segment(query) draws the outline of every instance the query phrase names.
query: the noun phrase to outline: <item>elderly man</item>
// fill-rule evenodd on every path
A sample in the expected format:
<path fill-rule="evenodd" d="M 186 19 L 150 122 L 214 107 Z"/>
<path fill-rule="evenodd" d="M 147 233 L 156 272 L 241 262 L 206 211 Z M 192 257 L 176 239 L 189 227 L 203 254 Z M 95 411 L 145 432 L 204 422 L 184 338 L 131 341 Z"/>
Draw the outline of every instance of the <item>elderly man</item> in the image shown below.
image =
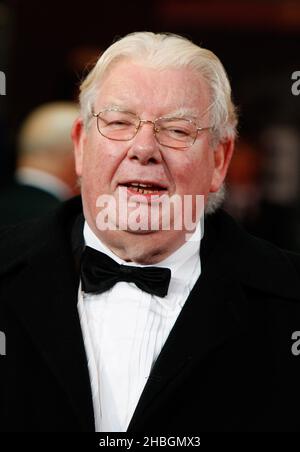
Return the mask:
<path fill-rule="evenodd" d="M 223 183 L 233 151 L 237 120 L 229 83 L 223 66 L 214 54 L 181 37 L 167 34 L 133 33 L 115 43 L 104 52 L 81 86 L 81 114 L 73 126 L 76 171 L 81 181 L 82 198 L 69 201 L 43 221 L 25 223 L 2 232 L 0 254 L 0 329 L 6 336 L 6 355 L 1 357 L 1 426 L 4 431 L 68 431 L 192 433 L 207 431 L 255 431 L 300 430 L 298 420 L 300 365 L 296 340 L 300 324 L 299 258 L 249 235 L 218 207 L 222 199 Z M 188 205 L 188 209 L 166 209 L 171 198 Z M 175 228 L 188 214 L 193 220 Z"/>

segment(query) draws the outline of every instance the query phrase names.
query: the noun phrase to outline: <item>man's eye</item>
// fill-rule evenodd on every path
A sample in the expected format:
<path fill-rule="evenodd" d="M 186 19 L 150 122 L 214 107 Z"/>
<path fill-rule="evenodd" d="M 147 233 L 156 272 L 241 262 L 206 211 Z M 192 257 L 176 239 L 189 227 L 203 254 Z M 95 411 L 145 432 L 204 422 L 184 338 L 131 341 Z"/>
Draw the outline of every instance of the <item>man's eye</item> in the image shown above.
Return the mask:
<path fill-rule="evenodd" d="M 113 121 L 106 122 L 106 125 L 109 127 L 116 127 L 114 128 L 123 127 L 128 127 L 132 126 L 132 123 L 128 121 L 120 120 L 117 121 L 115 120 Z"/>
<path fill-rule="evenodd" d="M 179 128 L 168 128 L 167 130 L 170 135 L 180 137 L 185 137 L 190 135 L 190 132 L 187 130 Z"/>

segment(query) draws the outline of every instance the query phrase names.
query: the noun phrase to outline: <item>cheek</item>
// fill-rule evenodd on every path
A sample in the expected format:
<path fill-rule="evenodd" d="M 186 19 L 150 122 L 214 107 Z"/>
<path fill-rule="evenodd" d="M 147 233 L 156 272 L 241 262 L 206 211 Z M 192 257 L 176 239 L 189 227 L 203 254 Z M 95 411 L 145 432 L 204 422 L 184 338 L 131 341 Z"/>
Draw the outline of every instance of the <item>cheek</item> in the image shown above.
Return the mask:
<path fill-rule="evenodd" d="M 200 155 L 199 151 L 197 154 L 186 156 L 182 156 L 182 158 L 177 160 L 175 164 L 169 166 L 171 174 L 176 186 L 176 192 L 181 192 L 182 194 L 195 193 L 203 194 L 210 190 L 209 188 L 213 173 L 213 157 L 208 153 L 202 152 Z"/>
<path fill-rule="evenodd" d="M 83 162 L 83 171 L 84 177 L 88 180 L 91 185 L 96 185 L 104 189 L 106 186 L 106 191 L 108 191 L 108 186 L 118 165 L 119 165 L 120 153 L 116 152 L 116 147 L 110 142 L 103 143 L 101 139 L 94 140 L 92 136 L 87 142 Z"/>

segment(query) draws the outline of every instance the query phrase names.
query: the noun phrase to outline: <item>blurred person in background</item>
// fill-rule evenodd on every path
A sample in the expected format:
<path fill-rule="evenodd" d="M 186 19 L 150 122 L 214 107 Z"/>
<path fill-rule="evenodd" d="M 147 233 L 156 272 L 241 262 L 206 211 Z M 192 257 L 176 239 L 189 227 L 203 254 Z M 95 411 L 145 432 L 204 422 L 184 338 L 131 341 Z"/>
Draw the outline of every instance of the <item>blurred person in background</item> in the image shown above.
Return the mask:
<path fill-rule="evenodd" d="M 270 124 L 259 132 L 256 140 L 243 137 L 238 140 L 235 153 L 228 171 L 226 182 L 227 186 L 227 194 L 224 205 L 225 209 L 245 227 L 247 231 L 266 240 L 270 241 L 281 248 L 299 252 L 300 248 L 299 232 L 300 228 L 299 211 L 300 184 L 299 177 L 300 159 L 299 155 L 300 145 L 300 133 L 294 125 Z"/>
<path fill-rule="evenodd" d="M 44 104 L 32 111 L 24 121 L 20 128 L 17 145 L 18 153 L 14 182 L 0 192 L 0 225 L 6 225 L 16 223 L 20 221 L 41 216 L 57 206 L 61 202 L 73 196 L 77 193 L 72 142 L 70 136 L 72 125 L 79 113 L 77 103 L 60 101 Z"/>
<path fill-rule="evenodd" d="M 262 197 L 260 207 L 260 213 L 257 220 L 256 229 L 252 232 L 267 240 L 269 240 L 279 247 L 299 252 L 300 248 L 299 234 L 300 230 L 299 217 L 299 207 L 300 185 L 299 173 L 300 167 L 300 135 L 298 129 L 292 124 L 285 124 L 275 123 L 269 125 L 263 129 L 259 135 L 259 144 L 262 156 L 262 181 L 261 185 Z"/>

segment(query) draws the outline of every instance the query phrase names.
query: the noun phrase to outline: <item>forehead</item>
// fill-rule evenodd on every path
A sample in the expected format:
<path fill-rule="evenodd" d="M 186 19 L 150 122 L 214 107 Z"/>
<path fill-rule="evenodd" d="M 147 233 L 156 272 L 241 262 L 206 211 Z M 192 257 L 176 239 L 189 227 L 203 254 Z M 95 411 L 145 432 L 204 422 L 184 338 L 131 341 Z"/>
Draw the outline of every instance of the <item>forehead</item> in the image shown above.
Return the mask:
<path fill-rule="evenodd" d="M 175 111 L 189 111 L 193 114 L 198 115 L 208 107 L 209 103 L 209 91 L 206 81 L 194 69 L 188 68 L 179 68 L 157 69 L 145 66 L 139 63 L 126 60 L 118 63 L 108 70 L 100 82 L 97 94 L 95 105 L 100 108 L 104 108 L 115 105 L 127 109 L 132 110 L 138 113 L 149 112 L 158 115 Z"/>

